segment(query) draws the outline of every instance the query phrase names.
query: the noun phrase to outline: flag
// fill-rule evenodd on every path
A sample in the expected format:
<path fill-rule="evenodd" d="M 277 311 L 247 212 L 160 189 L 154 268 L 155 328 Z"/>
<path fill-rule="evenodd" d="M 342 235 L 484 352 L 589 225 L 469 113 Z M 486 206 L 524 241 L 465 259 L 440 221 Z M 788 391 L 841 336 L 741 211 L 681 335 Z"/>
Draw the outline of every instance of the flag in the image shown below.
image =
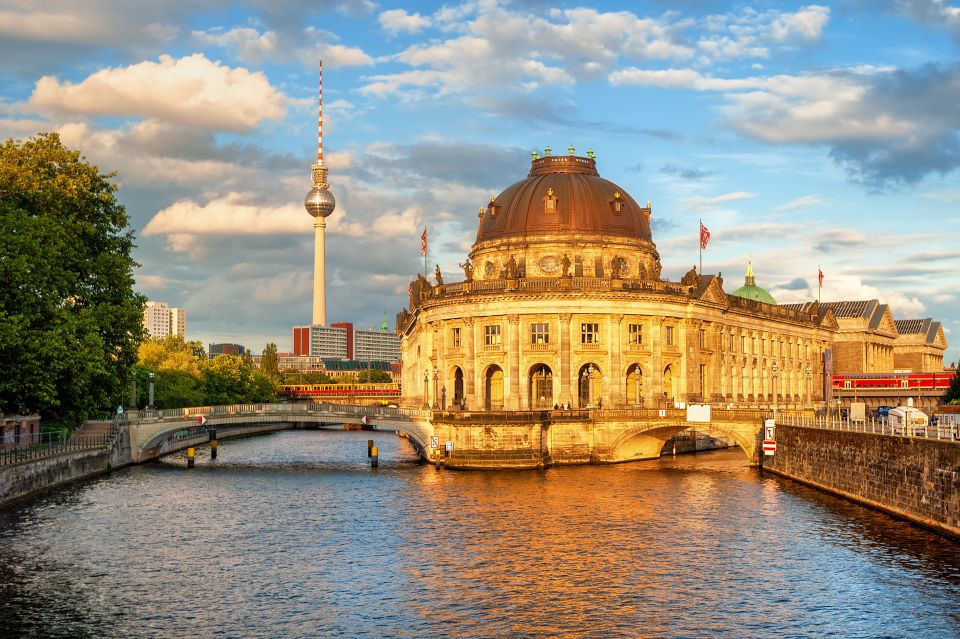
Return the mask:
<path fill-rule="evenodd" d="M 412 276 L 410 276 L 410 279 L 408 287 L 408 295 L 412 296 L 413 292 L 413 285 Z"/>
<path fill-rule="evenodd" d="M 700 249 L 706 249 L 709 241 L 711 237 L 711 234 L 707 228 L 700 222 Z"/>
<path fill-rule="evenodd" d="M 818 284 L 821 288 L 822 287 L 824 276 L 823 272 L 818 267 Z"/>
<path fill-rule="evenodd" d="M 423 232 L 421 236 L 421 241 L 420 254 L 425 257 L 427 250 L 427 228 L 425 227 Z"/>

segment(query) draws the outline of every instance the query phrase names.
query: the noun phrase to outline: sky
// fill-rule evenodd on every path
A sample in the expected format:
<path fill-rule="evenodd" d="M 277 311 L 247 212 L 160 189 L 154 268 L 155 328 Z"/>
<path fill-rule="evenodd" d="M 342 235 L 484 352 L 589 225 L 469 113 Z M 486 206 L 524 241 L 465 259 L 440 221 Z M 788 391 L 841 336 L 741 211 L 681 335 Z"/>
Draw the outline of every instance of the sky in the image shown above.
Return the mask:
<path fill-rule="evenodd" d="M 20 139 L 51 130 L 114 178 L 136 234 L 136 288 L 149 298 L 187 309 L 189 340 L 241 343 L 259 353 L 268 341 L 290 351 L 292 326 L 311 322 L 313 220 L 302 208 L 316 151 L 317 60 L 324 68 L 324 155 L 337 208 L 327 226 L 327 319 L 370 328 L 404 307 L 409 276 L 423 270 L 419 237 L 428 226 L 430 270 L 438 263 L 450 282 L 460 280 L 459 264 L 475 239 L 478 208 L 527 174 L 531 150 L 596 152 L 599 173 L 653 208 L 653 231 L 667 279 L 678 280 L 697 260 L 699 219 L 713 235 L 703 257 L 704 273 L 723 273 L 727 293 L 741 285 L 749 254 L 759 284 L 783 304 L 817 299 L 817 269 L 824 271 L 822 301 L 880 298 L 899 319 L 933 317 L 943 323 L 950 346 L 944 361 L 956 361 L 960 352 L 960 9 L 952 0 L 849 0 L 827 3 L 686 1 L 558 2 L 482 0 L 448 4 L 321 0 L 84 0 L 0 0 L 0 136 Z"/>

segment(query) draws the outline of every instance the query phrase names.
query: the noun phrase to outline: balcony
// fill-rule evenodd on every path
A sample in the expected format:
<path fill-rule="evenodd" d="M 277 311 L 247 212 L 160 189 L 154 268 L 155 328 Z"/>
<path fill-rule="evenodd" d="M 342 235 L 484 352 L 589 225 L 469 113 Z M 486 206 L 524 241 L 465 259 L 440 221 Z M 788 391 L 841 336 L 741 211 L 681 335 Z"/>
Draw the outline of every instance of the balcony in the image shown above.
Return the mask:
<path fill-rule="evenodd" d="M 578 344 L 578 349 L 586 351 L 597 351 L 601 350 L 601 344 L 598 342 L 593 342 L 591 343 L 582 343 Z"/>
<path fill-rule="evenodd" d="M 534 343 L 527 345 L 527 350 L 535 352 L 550 351 L 557 349 L 554 344 L 546 343 Z"/>

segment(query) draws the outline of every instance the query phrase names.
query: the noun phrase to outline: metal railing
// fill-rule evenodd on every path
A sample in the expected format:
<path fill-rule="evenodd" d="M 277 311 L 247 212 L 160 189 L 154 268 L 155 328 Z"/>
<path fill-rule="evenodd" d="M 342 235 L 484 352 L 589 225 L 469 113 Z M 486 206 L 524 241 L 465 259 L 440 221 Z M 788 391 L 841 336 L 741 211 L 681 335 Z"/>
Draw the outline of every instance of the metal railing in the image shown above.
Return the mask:
<path fill-rule="evenodd" d="M 69 438 L 63 437 L 29 445 L 5 449 L 0 452 L 0 466 L 12 465 L 55 456 L 68 452 L 83 450 L 103 449 L 110 445 L 113 437 L 109 434 L 102 434 Z"/>
<path fill-rule="evenodd" d="M 881 435 L 945 441 L 960 442 L 960 424 L 954 424 L 944 421 L 933 424 L 900 426 L 891 424 L 889 420 L 872 416 L 862 420 L 853 420 L 833 415 L 810 416 L 806 415 L 777 415 L 777 423 L 785 425 L 851 432 L 857 432 Z"/>

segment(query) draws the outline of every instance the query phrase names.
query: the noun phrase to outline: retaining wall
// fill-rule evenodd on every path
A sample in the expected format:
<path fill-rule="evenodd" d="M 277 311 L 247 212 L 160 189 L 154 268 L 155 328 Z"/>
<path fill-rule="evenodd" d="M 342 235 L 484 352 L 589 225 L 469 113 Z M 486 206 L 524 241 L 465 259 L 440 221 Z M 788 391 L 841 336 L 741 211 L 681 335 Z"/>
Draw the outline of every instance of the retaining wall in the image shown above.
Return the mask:
<path fill-rule="evenodd" d="M 764 459 L 764 469 L 838 495 L 960 539 L 960 443 L 917 438 L 830 430 L 782 425 L 778 424 L 776 432 L 777 448 L 775 455 Z"/>
<path fill-rule="evenodd" d="M 118 450 L 102 449 L 91 449 L 71 451 L 45 458 L 4 466 L 0 470 L 0 506 L 5 505 L 78 480 L 99 475 L 130 463 L 129 452 L 122 447 Z"/>

